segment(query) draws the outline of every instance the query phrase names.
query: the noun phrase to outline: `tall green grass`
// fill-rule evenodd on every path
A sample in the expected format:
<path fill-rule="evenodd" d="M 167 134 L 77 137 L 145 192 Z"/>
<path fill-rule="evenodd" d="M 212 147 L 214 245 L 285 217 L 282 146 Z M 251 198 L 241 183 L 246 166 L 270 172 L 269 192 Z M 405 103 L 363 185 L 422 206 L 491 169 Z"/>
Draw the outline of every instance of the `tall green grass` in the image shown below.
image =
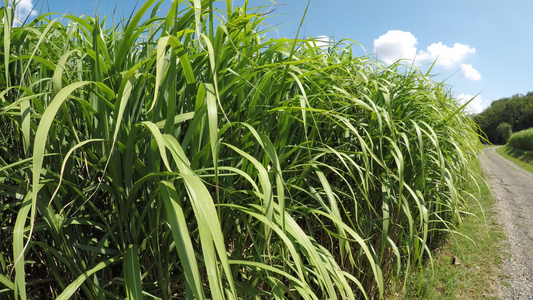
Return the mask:
<path fill-rule="evenodd" d="M 126 21 L 111 25 L 107 18 L 43 15 L 20 27 L 12 27 L 13 9 L 5 6 L 0 9 L 2 48 L 0 110 L 1 141 L 0 148 L 0 273 L 1 293 L 19 298 L 101 299 L 140 298 L 234 299 L 238 298 L 347 299 L 381 297 L 392 277 L 408 273 L 430 256 L 429 243 L 440 232 L 450 230 L 466 208 L 459 191 L 469 176 L 479 143 L 471 119 L 465 116 L 442 84 L 435 83 L 418 70 L 395 64 L 388 68 L 365 57 L 354 57 L 350 45 L 319 48 L 311 39 L 268 39 L 262 26 L 268 16 L 261 9 L 234 6 L 226 0 L 226 11 L 218 13 L 212 1 L 174 1 L 166 17 L 157 14 L 164 1 L 149 0 Z"/>
<path fill-rule="evenodd" d="M 508 145 L 513 148 L 518 150 L 529 151 L 533 151 L 533 128 L 523 130 L 512 134 L 509 139 L 508 141 Z"/>

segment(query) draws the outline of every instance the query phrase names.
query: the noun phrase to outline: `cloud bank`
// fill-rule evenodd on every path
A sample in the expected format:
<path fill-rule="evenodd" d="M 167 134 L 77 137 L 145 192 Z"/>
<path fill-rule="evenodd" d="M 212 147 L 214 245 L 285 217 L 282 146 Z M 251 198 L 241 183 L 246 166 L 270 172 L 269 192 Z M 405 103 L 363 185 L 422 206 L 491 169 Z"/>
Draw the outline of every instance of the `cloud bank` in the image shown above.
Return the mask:
<path fill-rule="evenodd" d="M 389 65 L 401 59 L 411 61 L 416 64 L 427 62 L 433 62 L 437 65 L 449 68 L 457 68 L 460 64 L 464 77 L 470 80 L 480 80 L 481 76 L 478 71 L 474 69 L 472 65 L 462 63 L 468 56 L 476 53 L 476 49 L 468 45 L 457 43 L 450 47 L 440 42 L 431 44 L 424 50 L 418 50 L 417 47 L 418 42 L 416 38 L 412 33 L 398 30 L 390 30 L 385 34 L 374 40 L 374 51 L 380 60 Z"/>

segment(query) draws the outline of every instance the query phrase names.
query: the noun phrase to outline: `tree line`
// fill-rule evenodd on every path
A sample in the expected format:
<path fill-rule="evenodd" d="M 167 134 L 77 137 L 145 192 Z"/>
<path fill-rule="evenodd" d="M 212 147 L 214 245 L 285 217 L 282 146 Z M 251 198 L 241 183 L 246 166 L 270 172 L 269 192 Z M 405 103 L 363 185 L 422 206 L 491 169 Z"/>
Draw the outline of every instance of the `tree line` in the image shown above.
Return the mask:
<path fill-rule="evenodd" d="M 508 98 L 503 98 L 492 102 L 492 104 L 482 112 L 474 116 L 475 121 L 486 138 L 485 142 L 489 142 L 495 144 L 506 144 L 511 132 L 516 132 L 533 127 L 533 92 L 529 92 L 525 95 L 521 94 L 516 94 Z"/>

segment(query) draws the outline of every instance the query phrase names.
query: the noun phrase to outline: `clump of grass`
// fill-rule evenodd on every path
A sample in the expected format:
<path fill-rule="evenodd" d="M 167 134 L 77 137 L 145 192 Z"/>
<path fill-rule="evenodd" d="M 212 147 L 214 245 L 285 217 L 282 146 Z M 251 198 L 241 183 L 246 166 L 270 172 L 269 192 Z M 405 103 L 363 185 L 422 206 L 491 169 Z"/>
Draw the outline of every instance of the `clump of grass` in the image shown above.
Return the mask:
<path fill-rule="evenodd" d="M 365 57 L 354 57 L 350 46 L 321 48 L 309 39 L 266 39 L 260 26 L 267 16 L 259 11 L 226 3 L 227 11 L 218 13 L 212 1 L 191 1 L 180 5 L 175 0 L 165 17 L 156 13 L 164 1 L 149 0 L 128 20 L 108 28 L 105 19 L 67 15 L 56 21 L 44 15 L 21 27 L 11 27 L 12 8 L 1 7 L 0 15 L 6 18 L 0 34 L 5 59 L 0 64 L 0 125 L 3 129 L 0 151 L 1 222 L 0 257 L 2 292 L 25 298 L 162 298 L 231 299 L 242 298 L 343 299 L 382 297 L 390 279 L 422 266 L 432 240 L 462 217 L 467 204 L 459 189 L 474 178 L 471 169 L 479 148 L 472 120 L 463 113 L 442 84 L 433 83 L 425 73 L 396 64 L 388 68 Z"/>
<path fill-rule="evenodd" d="M 400 284 L 398 288 L 389 294 L 387 298 L 396 299 L 499 299 L 500 283 L 503 275 L 499 272 L 503 257 L 505 259 L 504 242 L 505 238 L 502 227 L 497 221 L 495 207 L 495 200 L 486 182 L 483 178 L 481 168 L 478 168 L 479 175 L 478 180 L 471 182 L 464 191 L 471 214 L 465 215 L 463 225 L 457 227 L 456 232 L 444 235 L 442 240 L 433 251 L 433 261 L 427 261 L 425 267 L 412 274 L 407 274 L 409 284 L 405 288 Z"/>
<path fill-rule="evenodd" d="M 528 151 L 533 151 L 533 128 L 523 130 L 512 134 L 508 141 L 508 145 L 515 149 L 519 150 Z"/>

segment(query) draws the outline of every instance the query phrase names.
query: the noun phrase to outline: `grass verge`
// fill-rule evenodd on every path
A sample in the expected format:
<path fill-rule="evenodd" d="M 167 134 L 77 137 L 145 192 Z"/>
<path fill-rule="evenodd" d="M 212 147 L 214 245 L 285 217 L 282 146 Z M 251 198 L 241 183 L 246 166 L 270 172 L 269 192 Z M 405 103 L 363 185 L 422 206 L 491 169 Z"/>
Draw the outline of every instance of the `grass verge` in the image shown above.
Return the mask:
<path fill-rule="evenodd" d="M 533 151 L 525 151 L 513 148 L 514 147 L 506 146 L 497 147 L 496 151 L 498 154 L 511 161 L 523 169 L 533 173 Z"/>
<path fill-rule="evenodd" d="M 495 201 L 487 184 L 483 179 L 482 171 L 479 167 L 480 179 L 476 182 L 472 182 L 467 188 L 465 193 L 471 193 L 475 198 L 468 195 L 467 199 L 471 214 L 464 217 L 463 222 L 457 229 L 457 234 L 446 234 L 442 242 L 433 251 L 433 269 L 429 260 L 421 271 L 408 275 L 407 284 L 404 290 L 398 289 L 390 295 L 390 299 L 498 299 L 498 270 L 503 258 L 504 236 L 502 226 L 497 222 L 494 205 Z M 401 287 L 401 282 L 397 285 Z"/>

